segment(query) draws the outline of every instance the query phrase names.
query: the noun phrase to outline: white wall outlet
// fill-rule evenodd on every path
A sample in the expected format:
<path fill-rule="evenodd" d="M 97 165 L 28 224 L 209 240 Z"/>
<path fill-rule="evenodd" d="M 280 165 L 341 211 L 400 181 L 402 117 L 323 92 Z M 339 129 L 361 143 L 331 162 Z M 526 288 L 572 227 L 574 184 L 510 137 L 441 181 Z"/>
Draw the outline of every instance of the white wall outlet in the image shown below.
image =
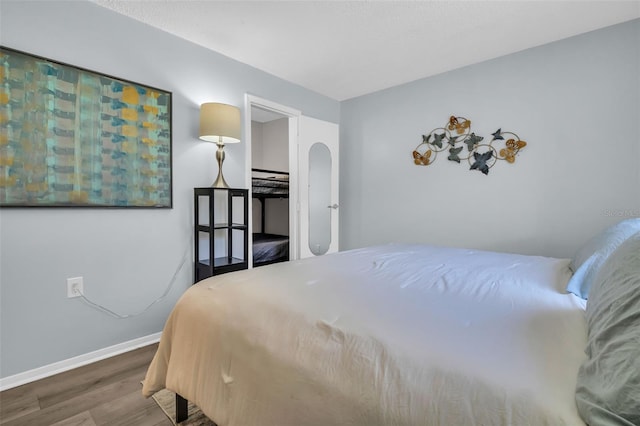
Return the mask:
<path fill-rule="evenodd" d="M 70 298 L 78 297 L 84 294 L 83 289 L 83 277 L 76 277 L 72 278 L 67 278 L 67 297 Z"/>

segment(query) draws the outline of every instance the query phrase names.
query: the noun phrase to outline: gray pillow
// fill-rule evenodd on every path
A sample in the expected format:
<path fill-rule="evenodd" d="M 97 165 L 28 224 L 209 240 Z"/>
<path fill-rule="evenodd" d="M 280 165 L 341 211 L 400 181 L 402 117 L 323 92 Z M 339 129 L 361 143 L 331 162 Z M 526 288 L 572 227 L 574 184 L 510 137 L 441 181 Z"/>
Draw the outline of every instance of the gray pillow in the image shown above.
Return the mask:
<path fill-rule="evenodd" d="M 576 401 L 580 415 L 587 424 L 593 426 L 618 425 L 640 425 L 640 231 L 629 238 L 612 253 L 601 268 L 592 286 L 586 308 L 586 317 L 588 329 L 588 340 L 586 350 L 587 358 L 579 369 L 576 392 Z"/>

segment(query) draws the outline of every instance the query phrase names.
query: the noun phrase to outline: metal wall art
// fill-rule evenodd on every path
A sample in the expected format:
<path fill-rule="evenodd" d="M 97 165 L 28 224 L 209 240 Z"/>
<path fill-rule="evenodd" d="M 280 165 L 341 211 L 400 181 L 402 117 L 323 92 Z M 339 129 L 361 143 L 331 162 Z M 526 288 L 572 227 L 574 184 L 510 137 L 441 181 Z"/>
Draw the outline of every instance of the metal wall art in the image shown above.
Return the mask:
<path fill-rule="evenodd" d="M 170 208 L 172 204 L 171 138 L 171 93 L 166 91 L 2 47 L 0 54 L 0 207 L 131 207 Z"/>
<path fill-rule="evenodd" d="M 499 129 L 492 134 L 492 139 L 487 143 L 483 143 L 484 137 L 477 135 L 471 131 L 471 121 L 463 117 L 451 116 L 447 125 L 433 130 L 428 134 L 422 136 L 422 141 L 413 152 L 413 157 L 415 165 L 426 166 L 432 164 L 440 152 L 448 151 L 448 160 L 455 162 L 468 161 L 471 170 L 478 170 L 487 176 L 490 168 L 496 164 L 498 160 L 505 160 L 509 163 L 514 163 L 516 155 L 528 144 L 521 140 L 517 134 Z"/>

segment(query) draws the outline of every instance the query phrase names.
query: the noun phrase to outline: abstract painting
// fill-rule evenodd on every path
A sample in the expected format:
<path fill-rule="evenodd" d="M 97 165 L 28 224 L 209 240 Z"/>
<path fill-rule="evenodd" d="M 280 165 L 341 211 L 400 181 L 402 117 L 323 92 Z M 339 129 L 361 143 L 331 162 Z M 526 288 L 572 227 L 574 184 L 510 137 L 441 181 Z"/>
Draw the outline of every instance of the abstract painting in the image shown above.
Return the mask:
<path fill-rule="evenodd" d="M 0 46 L 0 178 L 0 207 L 131 207 L 172 208 L 172 171 L 171 92 L 116 78 Z"/>

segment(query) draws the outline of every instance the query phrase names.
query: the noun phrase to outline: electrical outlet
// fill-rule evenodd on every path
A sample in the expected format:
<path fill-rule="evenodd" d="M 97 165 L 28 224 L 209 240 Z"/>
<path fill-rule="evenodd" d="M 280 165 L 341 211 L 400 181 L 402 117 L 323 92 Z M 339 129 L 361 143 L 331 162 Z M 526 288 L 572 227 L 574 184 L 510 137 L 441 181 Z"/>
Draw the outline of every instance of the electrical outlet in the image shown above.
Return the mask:
<path fill-rule="evenodd" d="M 67 298 L 73 298 L 78 297 L 84 294 L 83 289 L 83 277 L 76 277 L 72 278 L 67 278 Z"/>

